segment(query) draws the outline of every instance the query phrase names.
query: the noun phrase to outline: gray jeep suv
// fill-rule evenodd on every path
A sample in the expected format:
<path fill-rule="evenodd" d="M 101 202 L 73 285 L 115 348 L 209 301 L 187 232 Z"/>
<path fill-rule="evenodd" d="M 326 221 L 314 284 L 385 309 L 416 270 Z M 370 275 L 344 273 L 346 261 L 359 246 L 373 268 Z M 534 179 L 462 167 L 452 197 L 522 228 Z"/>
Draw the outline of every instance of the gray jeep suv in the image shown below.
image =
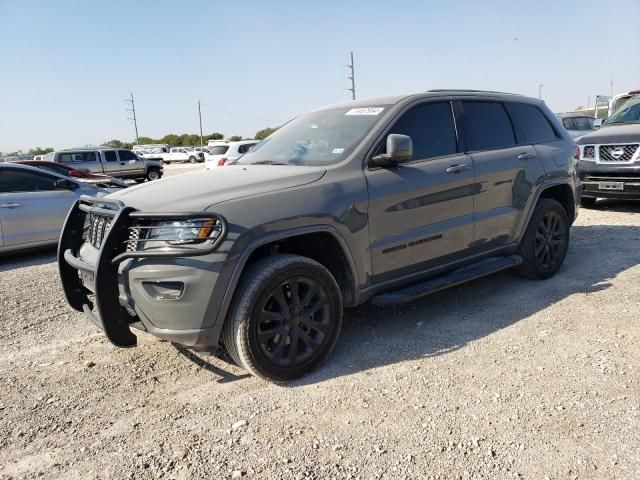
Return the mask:
<path fill-rule="evenodd" d="M 563 263 L 569 242 L 569 229 L 576 215 L 575 144 L 543 102 L 521 96 L 491 92 L 438 90 L 420 94 L 374 98 L 328 107 L 294 118 L 228 167 L 174 177 L 130 188 L 100 199 L 82 198 L 70 211 L 59 244 L 59 269 L 68 302 L 102 329 L 111 342 L 123 348 L 136 345 L 135 328 L 197 349 L 223 345 L 234 361 L 256 375 L 275 382 L 296 379 L 327 358 L 340 332 L 343 306 L 352 307 L 369 300 L 382 305 L 405 303 L 449 286 L 515 266 L 526 277 L 541 279 L 553 276 Z"/>

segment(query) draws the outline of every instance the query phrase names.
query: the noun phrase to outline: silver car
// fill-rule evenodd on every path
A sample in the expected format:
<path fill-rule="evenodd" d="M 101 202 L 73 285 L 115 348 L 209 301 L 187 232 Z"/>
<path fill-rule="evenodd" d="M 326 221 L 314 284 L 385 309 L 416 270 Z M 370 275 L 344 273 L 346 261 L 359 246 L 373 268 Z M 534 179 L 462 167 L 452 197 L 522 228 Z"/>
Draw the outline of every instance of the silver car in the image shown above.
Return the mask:
<path fill-rule="evenodd" d="M 101 196 L 111 191 L 50 172 L 46 172 L 34 167 L 6 163 L 0 165 L 0 253 L 48 245 L 57 243 L 66 215 L 70 208 L 81 195 Z"/>

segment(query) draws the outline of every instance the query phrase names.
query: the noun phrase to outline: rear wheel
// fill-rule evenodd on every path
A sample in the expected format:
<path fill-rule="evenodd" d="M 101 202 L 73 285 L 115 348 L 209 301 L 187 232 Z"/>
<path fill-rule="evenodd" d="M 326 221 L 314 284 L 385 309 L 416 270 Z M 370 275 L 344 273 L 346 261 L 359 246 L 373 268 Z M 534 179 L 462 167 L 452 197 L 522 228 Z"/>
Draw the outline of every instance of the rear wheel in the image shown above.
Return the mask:
<path fill-rule="evenodd" d="M 194 156 L 190 156 L 188 160 L 189 160 L 190 163 L 195 163 L 197 162 L 197 158 Z"/>
<path fill-rule="evenodd" d="M 333 349 L 340 330 L 342 319 L 342 300 L 339 288 L 331 273 L 320 264 L 308 258 L 294 255 L 274 255 L 256 262 L 243 276 L 231 312 L 223 330 L 223 340 L 227 350 L 234 361 L 254 375 L 272 382 L 282 382 L 299 378 L 323 362 Z"/>
<path fill-rule="evenodd" d="M 596 203 L 596 198 L 590 197 L 581 197 L 580 202 L 581 207 L 588 208 L 594 208 Z"/>
<path fill-rule="evenodd" d="M 518 270 L 524 276 L 534 279 L 546 279 L 552 277 L 559 269 L 564 261 L 568 247 L 570 234 L 569 230 L 570 226 L 566 212 L 562 205 L 555 200 L 543 198 L 538 201 L 522 241 L 519 252 L 524 260 Z"/>

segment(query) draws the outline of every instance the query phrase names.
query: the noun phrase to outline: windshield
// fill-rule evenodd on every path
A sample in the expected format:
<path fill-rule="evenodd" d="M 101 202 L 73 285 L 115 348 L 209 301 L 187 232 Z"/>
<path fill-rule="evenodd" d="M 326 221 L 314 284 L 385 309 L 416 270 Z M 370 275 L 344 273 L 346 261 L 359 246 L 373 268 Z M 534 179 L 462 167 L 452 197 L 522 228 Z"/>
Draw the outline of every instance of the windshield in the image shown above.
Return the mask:
<path fill-rule="evenodd" d="M 239 164 L 277 164 L 315 166 L 322 166 L 338 163 L 350 155 L 380 117 L 386 106 L 372 106 L 364 108 L 352 108 L 348 107 L 317 111 L 297 117 L 279 129 L 270 136 L 256 145 L 235 163 Z"/>
<path fill-rule="evenodd" d="M 627 103 L 609 117 L 605 123 L 608 125 L 612 124 L 633 123 L 640 123 L 640 101 L 633 102 Z"/>

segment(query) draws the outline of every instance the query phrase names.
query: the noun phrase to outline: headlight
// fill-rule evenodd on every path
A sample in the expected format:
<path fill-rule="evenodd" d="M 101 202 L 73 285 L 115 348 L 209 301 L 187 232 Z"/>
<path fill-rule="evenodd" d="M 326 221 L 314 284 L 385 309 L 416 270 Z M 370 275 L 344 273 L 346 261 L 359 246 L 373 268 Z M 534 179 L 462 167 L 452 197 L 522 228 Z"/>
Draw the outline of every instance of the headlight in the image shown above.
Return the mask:
<path fill-rule="evenodd" d="M 202 219 L 176 220 L 167 221 L 147 222 L 132 227 L 131 232 L 136 238 L 135 242 L 144 249 L 169 245 L 174 246 L 203 243 L 209 240 L 214 241 L 220 236 L 222 229 L 222 225 L 217 220 L 209 218 Z"/>

